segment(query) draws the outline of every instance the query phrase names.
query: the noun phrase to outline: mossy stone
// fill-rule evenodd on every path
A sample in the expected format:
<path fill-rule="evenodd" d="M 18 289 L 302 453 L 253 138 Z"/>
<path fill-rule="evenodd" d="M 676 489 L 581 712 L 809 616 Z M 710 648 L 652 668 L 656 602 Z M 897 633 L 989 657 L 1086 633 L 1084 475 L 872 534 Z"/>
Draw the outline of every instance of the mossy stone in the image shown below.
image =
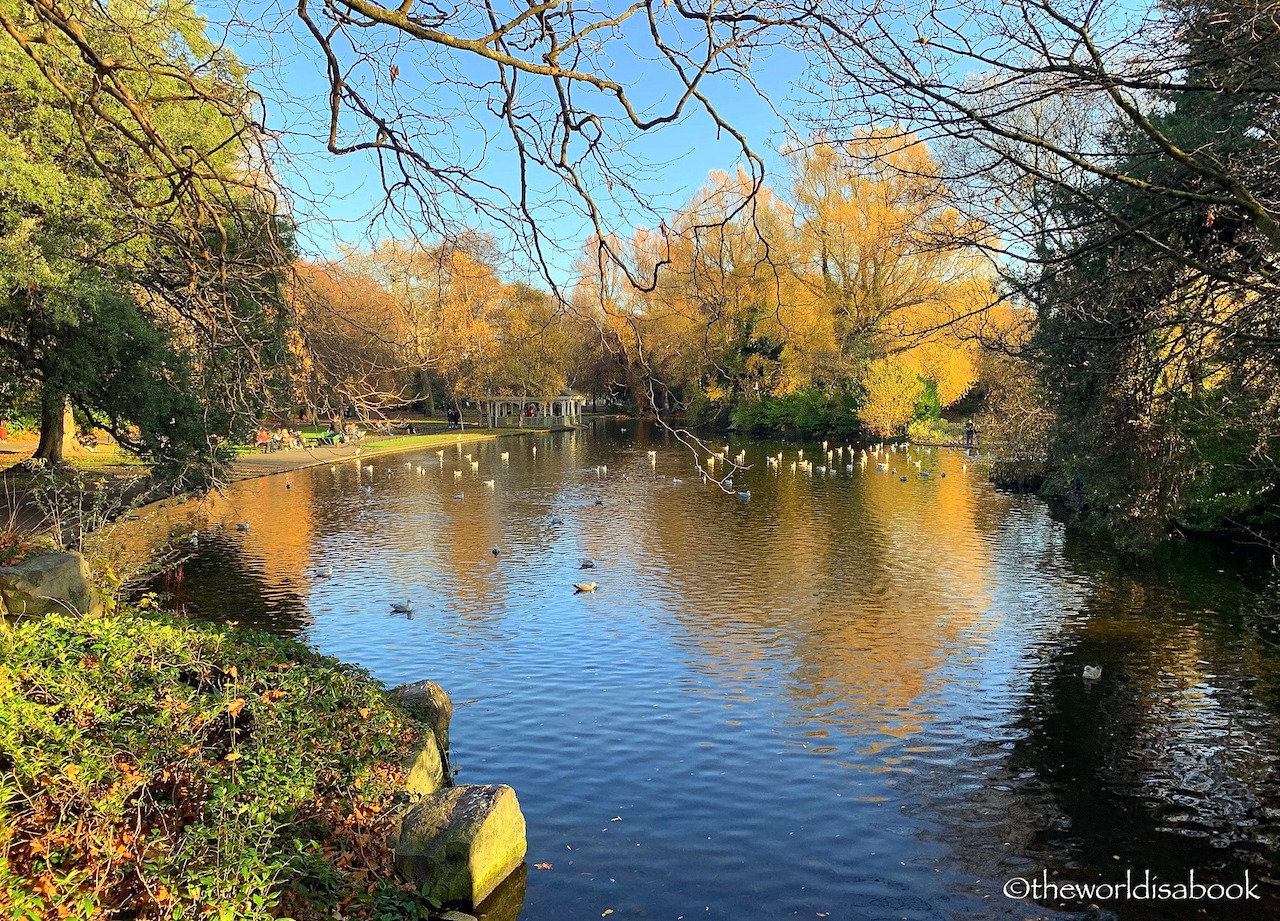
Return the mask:
<path fill-rule="evenodd" d="M 47 554 L 25 560 L 15 566 L 0 568 L 0 611 L 10 616 L 24 616 L 41 617 L 49 613 L 73 611 L 80 614 L 95 614 L 102 609 L 96 588 L 91 581 L 88 565 L 80 553 L 66 552 Z"/>
<path fill-rule="evenodd" d="M 527 847 L 525 822 L 514 791 L 506 785 L 464 785 L 448 788 L 424 798 L 403 816 L 395 856 L 396 867 L 405 878 L 444 904 L 475 907 L 523 863 Z"/>
<path fill-rule="evenodd" d="M 441 748 L 442 753 L 447 753 L 450 747 L 449 736 L 449 727 L 453 711 L 453 704 L 447 692 L 435 681 L 425 680 L 396 687 L 390 693 L 393 699 L 417 718 L 431 727 Z"/>
<path fill-rule="evenodd" d="M 409 755 L 402 764 L 407 772 L 405 788 L 412 796 L 425 796 L 435 793 L 446 786 L 446 773 L 439 745 L 432 731 L 428 728 L 424 733 L 423 743 L 418 750 Z"/>

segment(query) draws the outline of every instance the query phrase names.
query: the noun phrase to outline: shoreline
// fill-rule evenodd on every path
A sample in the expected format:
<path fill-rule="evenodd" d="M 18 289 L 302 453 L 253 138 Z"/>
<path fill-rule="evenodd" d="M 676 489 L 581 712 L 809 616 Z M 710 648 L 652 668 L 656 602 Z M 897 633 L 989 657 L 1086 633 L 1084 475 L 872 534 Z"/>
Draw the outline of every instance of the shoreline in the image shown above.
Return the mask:
<path fill-rule="evenodd" d="M 357 457 L 364 459 L 416 449 L 493 440 L 504 437 L 549 434 L 556 429 L 523 429 L 506 431 L 498 429 L 480 429 L 473 433 L 451 431 L 412 435 L 389 436 L 329 447 L 325 446 L 312 446 L 269 453 L 252 453 L 239 457 L 232 463 L 227 485 L 247 480 L 328 464 L 340 463 Z"/>

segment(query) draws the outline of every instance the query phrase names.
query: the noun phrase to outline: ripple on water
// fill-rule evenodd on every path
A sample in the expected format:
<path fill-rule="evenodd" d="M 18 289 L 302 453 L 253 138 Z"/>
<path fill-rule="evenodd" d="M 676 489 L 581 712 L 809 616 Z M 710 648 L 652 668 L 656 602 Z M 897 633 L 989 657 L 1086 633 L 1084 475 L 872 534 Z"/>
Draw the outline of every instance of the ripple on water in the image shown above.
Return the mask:
<path fill-rule="evenodd" d="M 554 868 L 530 873 L 524 919 L 647 917 L 1041 918 L 1051 909 L 1003 898 L 1002 879 L 1043 869 L 1099 879 L 1124 864 L 1228 873 L 1246 864 L 1276 875 L 1274 842 L 1280 839 L 1276 648 L 1259 639 L 1276 606 L 1236 576 L 1182 566 L 1175 575 L 1132 571 L 1069 541 L 1036 500 L 994 494 L 975 473 L 902 482 L 870 469 L 814 479 L 762 470 L 764 452 L 794 456 L 795 447 L 731 442 L 759 466 L 736 477 L 750 503 L 698 483 L 693 457 L 657 431 L 640 425 L 537 438 L 518 438 L 374 461 L 372 477 L 351 465 L 293 473 L 291 491 L 271 478 L 238 485 L 220 515 L 251 530 L 211 529 L 182 586 L 197 615 L 265 624 L 367 668 L 390 685 L 432 676 L 450 689 L 457 707 L 452 737 L 461 781 L 512 783 L 529 820 L 530 861 Z M 596 593 L 573 595 L 582 558 L 595 559 Z M 943 450 L 920 458 L 924 469 L 957 471 L 961 459 Z M 1079 676 L 1085 663 L 1103 667 L 1103 679 L 1088 686 Z M 412 617 L 391 614 L 391 601 L 412 599 Z M 331 564 L 333 579 L 306 575 Z"/>

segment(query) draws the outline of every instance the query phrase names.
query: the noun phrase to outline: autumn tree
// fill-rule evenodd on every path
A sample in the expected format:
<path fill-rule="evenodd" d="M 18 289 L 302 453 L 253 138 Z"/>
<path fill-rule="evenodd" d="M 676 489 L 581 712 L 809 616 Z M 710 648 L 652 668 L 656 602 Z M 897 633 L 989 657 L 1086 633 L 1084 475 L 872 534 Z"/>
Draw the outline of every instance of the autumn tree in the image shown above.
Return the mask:
<path fill-rule="evenodd" d="M 1280 97 L 1276 0 L 1180 0 L 1154 5 L 1026 0 L 979 0 L 960 9 L 941 6 L 871 10 L 851 25 L 848 4 L 832 4 L 816 16 L 817 28 L 806 34 L 816 67 L 837 84 L 836 103 L 816 118 L 839 138 L 868 113 L 910 125 L 943 151 L 943 175 L 956 205 L 997 231 L 1002 297 L 1037 313 L 1040 331 L 1025 354 L 1057 419 L 1049 449 L 1050 489 L 1070 501 L 1081 520 L 1101 525 L 1135 544 L 1148 545 L 1177 529 L 1229 529 L 1273 539 L 1280 526 L 1272 510 L 1280 479 L 1273 381 L 1278 350 L 1276 249 L 1280 246 L 1280 159 L 1275 123 Z"/>
<path fill-rule="evenodd" d="M 962 398 L 977 379 L 978 344 L 972 333 L 976 320 L 990 303 L 992 269 L 980 255 L 958 242 L 959 236 L 975 234 L 950 202 L 936 163 L 922 142 L 893 132 L 858 133 L 845 142 L 820 141 L 794 150 L 798 234 L 807 270 L 802 275 L 829 310 L 837 343 L 837 372 L 859 381 L 869 400 L 876 404 L 874 432 L 887 435 L 885 407 L 903 403 L 900 375 L 869 364 L 889 355 L 933 389 L 943 407 Z M 898 412 L 895 428 L 902 428 L 912 417 Z M 880 386 L 889 386 L 891 392 L 878 393 Z"/>
<path fill-rule="evenodd" d="M 301 263 L 295 266 L 292 293 L 296 317 L 297 381 L 303 402 L 314 408 L 327 408 L 342 418 L 349 407 L 363 414 L 405 402 L 407 366 L 403 352 L 403 313 L 389 292 L 373 279 L 347 271 L 337 264 Z"/>

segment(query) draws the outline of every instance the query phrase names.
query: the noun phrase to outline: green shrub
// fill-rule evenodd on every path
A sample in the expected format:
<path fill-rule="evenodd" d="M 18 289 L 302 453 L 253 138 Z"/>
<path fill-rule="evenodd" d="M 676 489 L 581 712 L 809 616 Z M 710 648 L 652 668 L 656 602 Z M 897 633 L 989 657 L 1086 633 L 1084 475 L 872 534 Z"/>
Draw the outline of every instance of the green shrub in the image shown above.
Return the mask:
<path fill-rule="evenodd" d="M 420 730 L 365 672 L 269 634 L 188 624 L 154 611 L 131 609 L 98 618 L 59 616 L 0 629 L 0 901 L 14 918 L 261 919 L 288 916 L 301 919 L 337 916 L 369 918 L 394 890 L 385 831 L 403 774 L 395 764 Z"/>

